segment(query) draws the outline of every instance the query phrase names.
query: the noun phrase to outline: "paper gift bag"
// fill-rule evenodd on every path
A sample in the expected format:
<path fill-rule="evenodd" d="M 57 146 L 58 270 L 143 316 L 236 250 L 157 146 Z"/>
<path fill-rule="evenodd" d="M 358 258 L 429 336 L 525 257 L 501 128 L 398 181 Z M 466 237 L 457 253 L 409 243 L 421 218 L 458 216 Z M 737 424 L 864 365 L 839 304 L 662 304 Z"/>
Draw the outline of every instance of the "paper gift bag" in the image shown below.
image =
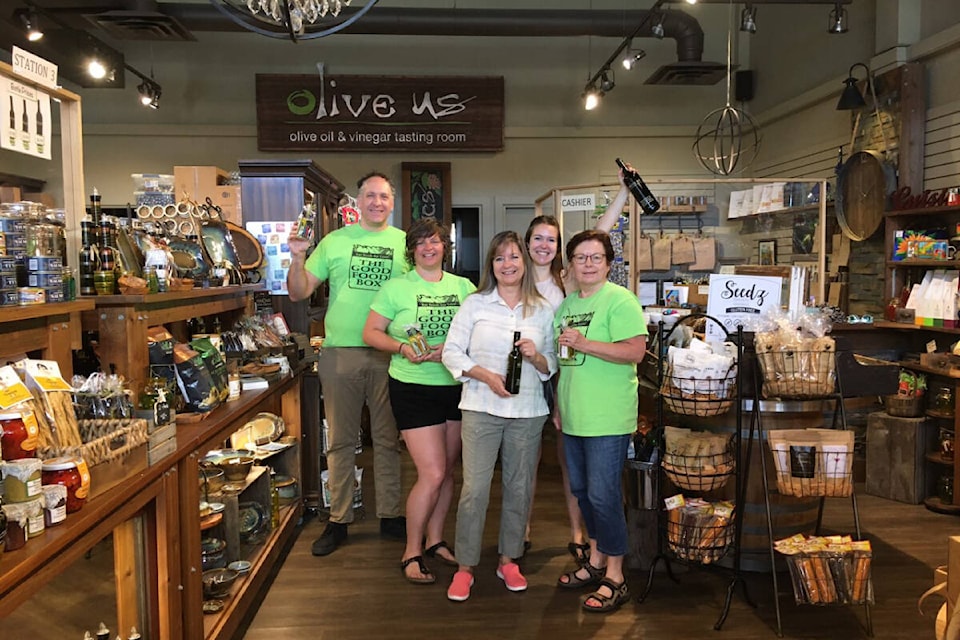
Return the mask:
<path fill-rule="evenodd" d="M 672 240 L 668 237 L 662 236 L 653 243 L 653 269 L 666 271 L 670 269 L 672 263 L 671 258 L 672 254 L 671 250 Z"/>
<path fill-rule="evenodd" d="M 693 240 L 690 236 L 681 234 L 673 238 L 671 244 L 671 262 L 675 265 L 684 265 L 695 262 L 694 244 Z"/>
<path fill-rule="evenodd" d="M 693 241 L 696 260 L 688 268 L 692 271 L 713 271 L 716 266 L 716 242 L 714 237 L 698 237 Z"/>
<path fill-rule="evenodd" d="M 640 271 L 648 271 L 653 269 L 652 246 L 652 238 L 642 233 L 636 240 L 636 269 Z"/>

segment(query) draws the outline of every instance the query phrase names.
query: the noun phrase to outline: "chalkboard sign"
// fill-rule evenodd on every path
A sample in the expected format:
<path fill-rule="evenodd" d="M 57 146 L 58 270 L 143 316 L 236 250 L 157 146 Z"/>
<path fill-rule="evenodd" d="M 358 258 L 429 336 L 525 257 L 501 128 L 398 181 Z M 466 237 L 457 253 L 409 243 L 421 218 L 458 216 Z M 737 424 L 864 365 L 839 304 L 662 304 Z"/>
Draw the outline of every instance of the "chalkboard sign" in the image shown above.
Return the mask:
<path fill-rule="evenodd" d="M 405 163 L 401 164 L 402 172 L 402 225 L 405 230 L 415 221 L 421 218 L 432 218 L 441 224 L 449 226 L 451 219 L 451 194 L 450 163 Z"/>

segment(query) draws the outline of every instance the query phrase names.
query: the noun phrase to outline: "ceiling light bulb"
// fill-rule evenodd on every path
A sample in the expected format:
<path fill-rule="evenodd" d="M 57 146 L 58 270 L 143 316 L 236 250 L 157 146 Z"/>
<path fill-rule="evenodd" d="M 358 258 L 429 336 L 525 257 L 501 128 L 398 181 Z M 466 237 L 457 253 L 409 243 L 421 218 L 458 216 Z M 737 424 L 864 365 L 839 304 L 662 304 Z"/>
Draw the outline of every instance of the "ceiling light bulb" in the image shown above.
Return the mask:
<path fill-rule="evenodd" d="M 95 79 L 102 79 L 106 77 L 107 73 L 106 68 L 100 60 L 94 58 L 89 61 L 87 68 L 88 74 Z"/>
<path fill-rule="evenodd" d="M 598 105 L 600 100 L 601 95 L 596 89 L 592 89 L 587 91 L 584 95 L 584 106 L 585 110 L 591 110 L 595 109 Z"/>
<path fill-rule="evenodd" d="M 697 0 L 685 0 L 687 4 L 693 5 L 697 3 Z"/>
<path fill-rule="evenodd" d="M 840 3 L 836 3 L 834 9 L 830 10 L 829 19 L 828 33 L 835 34 L 842 34 L 848 32 L 847 21 L 847 13 Z"/>
<path fill-rule="evenodd" d="M 628 70 L 632 69 L 646 54 L 644 50 L 640 50 L 628 54 L 622 61 L 623 67 Z"/>
<path fill-rule="evenodd" d="M 36 11 L 31 10 L 29 13 L 22 13 L 21 18 L 24 24 L 28 40 L 31 42 L 36 42 L 43 38 L 44 34 L 40 27 Z"/>

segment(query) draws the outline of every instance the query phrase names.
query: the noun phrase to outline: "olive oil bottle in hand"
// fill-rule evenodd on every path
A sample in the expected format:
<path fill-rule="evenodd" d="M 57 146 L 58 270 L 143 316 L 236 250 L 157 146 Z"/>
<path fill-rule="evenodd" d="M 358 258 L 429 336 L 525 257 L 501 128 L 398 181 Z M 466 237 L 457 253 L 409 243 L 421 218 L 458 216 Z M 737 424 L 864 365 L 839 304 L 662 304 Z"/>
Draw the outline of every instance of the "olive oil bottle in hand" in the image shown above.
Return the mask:
<path fill-rule="evenodd" d="M 520 340 L 521 335 L 520 332 L 514 332 L 513 337 L 513 347 L 508 357 L 505 388 L 508 392 L 514 395 L 518 394 L 520 390 L 520 385 L 522 362 L 522 356 L 519 347 L 516 343 Z"/>

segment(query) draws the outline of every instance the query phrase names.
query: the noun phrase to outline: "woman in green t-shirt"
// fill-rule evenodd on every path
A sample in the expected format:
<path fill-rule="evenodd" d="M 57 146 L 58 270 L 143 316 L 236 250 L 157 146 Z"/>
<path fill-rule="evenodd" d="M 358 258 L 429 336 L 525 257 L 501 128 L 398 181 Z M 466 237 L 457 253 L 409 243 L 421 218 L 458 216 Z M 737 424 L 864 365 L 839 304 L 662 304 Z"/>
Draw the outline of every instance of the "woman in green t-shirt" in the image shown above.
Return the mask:
<path fill-rule="evenodd" d="M 588 561 L 575 571 L 562 575 L 557 582 L 561 588 L 598 587 L 581 604 L 589 612 L 609 612 L 618 608 L 630 598 L 623 572 L 623 557 L 627 550 L 627 531 L 622 502 L 621 478 L 629 440 L 636 428 L 638 411 L 638 385 L 636 366 L 645 355 L 647 328 L 641 305 L 634 293 L 607 280 L 614 252 L 609 235 L 603 231 L 588 230 L 576 234 L 566 246 L 566 256 L 577 282 L 578 290 L 568 295 L 558 309 L 555 317 L 560 367 L 558 398 L 570 487 L 579 504 L 586 526 L 591 547 Z"/>
<path fill-rule="evenodd" d="M 400 563 L 404 578 L 415 584 L 431 584 L 437 579 L 424 562 L 423 554 L 457 567 L 453 552 L 442 538 L 445 519 L 453 496 L 453 470 L 461 451 L 461 413 L 459 407 L 461 387 L 440 361 L 450 322 L 460 307 L 461 301 L 476 289 L 469 280 L 443 271 L 444 260 L 449 254 L 449 232 L 433 219 L 420 219 L 412 224 L 406 235 L 406 256 L 413 269 L 404 275 L 385 282 L 375 297 L 363 331 L 363 342 L 373 347 L 393 354 L 388 372 L 391 405 L 398 427 L 417 469 L 418 477 L 409 494 L 406 505 L 407 544 Z"/>

